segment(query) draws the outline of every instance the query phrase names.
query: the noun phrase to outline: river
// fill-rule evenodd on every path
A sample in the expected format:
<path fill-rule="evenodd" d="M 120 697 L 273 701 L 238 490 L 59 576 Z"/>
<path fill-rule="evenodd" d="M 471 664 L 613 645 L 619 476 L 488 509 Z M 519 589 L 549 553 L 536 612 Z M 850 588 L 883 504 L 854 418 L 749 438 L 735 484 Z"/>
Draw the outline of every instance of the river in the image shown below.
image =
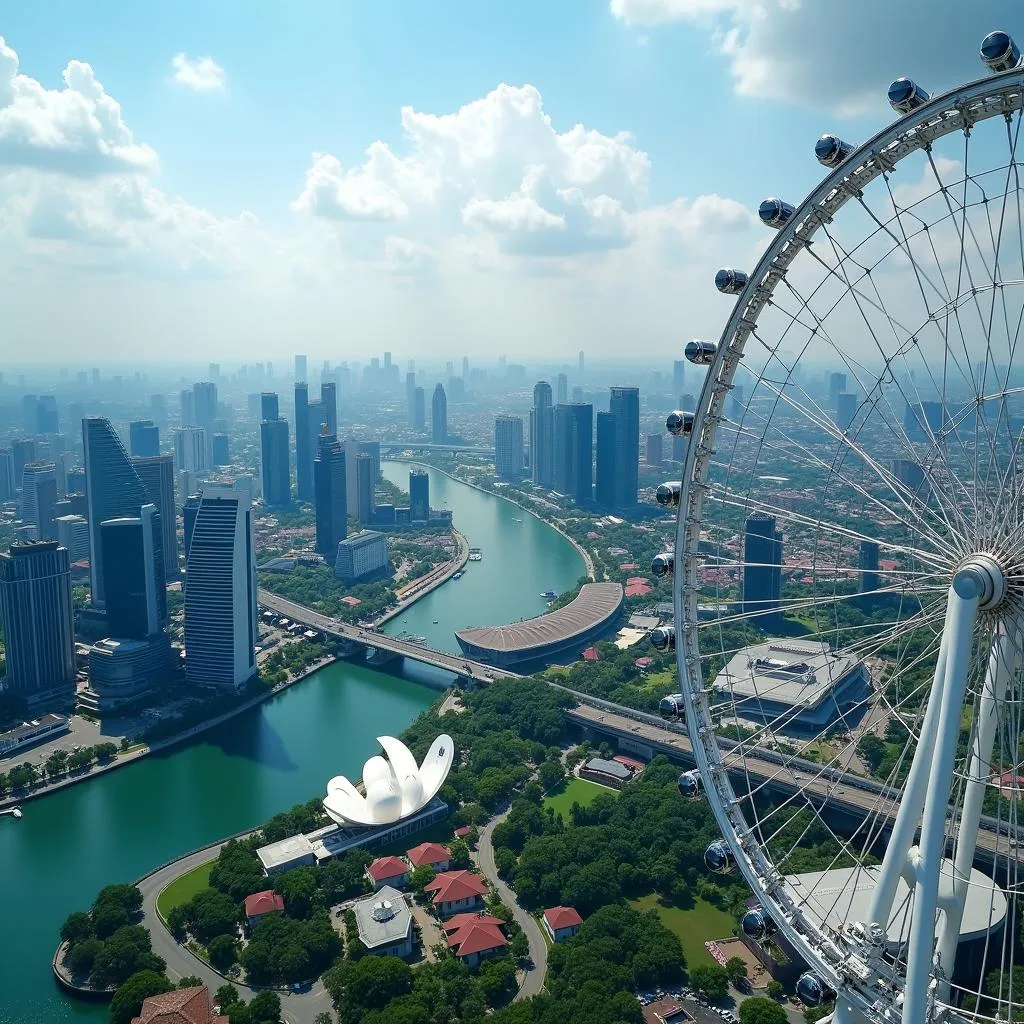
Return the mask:
<path fill-rule="evenodd" d="M 190 850 L 259 824 L 272 814 L 320 794 L 327 779 L 338 772 L 357 777 L 382 732 L 399 732 L 437 698 L 437 676 L 423 666 L 410 666 L 395 674 L 339 661 L 271 700 L 189 743 L 26 805 L 24 819 L 0 818 L 0 1024 L 48 1024 L 75 1019 L 107 1020 L 107 1007 L 68 999 L 55 987 L 49 965 L 61 921 L 72 909 L 85 909 L 103 884 L 130 880 Z M 453 631 L 464 626 L 498 624 L 542 612 L 541 590 L 568 590 L 584 572 L 580 554 L 554 530 L 506 502 L 430 470 L 431 504 L 452 509 L 455 523 L 471 545 L 483 548 L 483 561 L 469 564 L 463 579 L 446 583 L 389 624 L 390 631 L 425 635 L 439 649 L 458 650 Z M 408 466 L 384 463 L 386 477 L 407 487 Z"/>

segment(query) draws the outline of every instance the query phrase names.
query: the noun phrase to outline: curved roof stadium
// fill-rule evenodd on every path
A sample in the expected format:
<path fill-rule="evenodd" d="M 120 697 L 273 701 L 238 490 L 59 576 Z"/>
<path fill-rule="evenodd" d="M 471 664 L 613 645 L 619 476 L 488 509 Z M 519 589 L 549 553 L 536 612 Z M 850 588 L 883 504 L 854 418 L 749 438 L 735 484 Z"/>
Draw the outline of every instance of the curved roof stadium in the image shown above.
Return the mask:
<path fill-rule="evenodd" d="M 504 667 L 552 656 L 587 643 L 603 630 L 619 611 L 623 598 L 623 587 L 617 583 L 589 583 L 584 585 L 575 599 L 566 606 L 535 618 L 503 626 L 477 627 L 457 631 L 456 637 L 464 653 L 478 661 Z"/>

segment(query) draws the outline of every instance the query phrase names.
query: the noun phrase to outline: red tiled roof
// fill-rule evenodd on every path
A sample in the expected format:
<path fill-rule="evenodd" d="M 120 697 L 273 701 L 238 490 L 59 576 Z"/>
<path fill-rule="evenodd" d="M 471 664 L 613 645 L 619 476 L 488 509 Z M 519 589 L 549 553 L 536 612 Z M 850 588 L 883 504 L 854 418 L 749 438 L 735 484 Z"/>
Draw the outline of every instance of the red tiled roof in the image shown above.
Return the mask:
<path fill-rule="evenodd" d="M 469 923 L 446 937 L 449 947 L 455 951 L 457 956 L 463 957 L 500 947 L 506 946 L 508 941 L 498 926 L 480 921 Z"/>
<path fill-rule="evenodd" d="M 595 661 L 600 660 L 599 652 L 596 647 L 591 646 L 584 650 L 582 654 L 583 659 L 589 661 Z"/>
<path fill-rule="evenodd" d="M 627 562 L 629 563 L 623 563 L 619 565 L 619 569 L 623 571 L 628 571 L 637 569 L 639 567 L 637 563 Z"/>
<path fill-rule="evenodd" d="M 409 869 L 405 862 L 394 855 L 378 858 L 371 862 L 366 870 L 375 881 L 379 881 L 408 873 Z"/>
<path fill-rule="evenodd" d="M 455 915 L 441 926 L 445 933 L 453 932 L 467 925 L 479 922 L 499 926 L 505 924 L 502 920 L 492 915 L 474 911 L 470 911 Z"/>
<path fill-rule="evenodd" d="M 210 1004 L 208 988 L 204 986 L 195 986 L 148 997 L 143 1002 L 140 1015 L 134 1018 L 132 1024 L 211 1024 L 213 1018 Z"/>
<path fill-rule="evenodd" d="M 624 755 L 618 754 L 611 759 L 636 772 L 641 771 L 645 768 L 645 763 L 637 759 Z"/>
<path fill-rule="evenodd" d="M 355 607 L 362 603 L 361 600 L 351 595 L 347 595 L 341 599 L 341 602 L 351 607 Z"/>
<path fill-rule="evenodd" d="M 559 906 L 544 910 L 544 916 L 550 926 L 554 930 L 581 925 L 582 919 L 578 912 L 572 907 Z"/>
<path fill-rule="evenodd" d="M 406 856 L 414 867 L 418 867 L 424 864 L 430 864 L 450 860 L 451 854 L 447 847 L 441 844 L 432 842 L 425 842 L 405 852 Z"/>
<path fill-rule="evenodd" d="M 627 584 L 624 592 L 626 597 L 642 597 L 652 592 L 653 588 L 645 583 Z"/>
<path fill-rule="evenodd" d="M 473 826 L 467 825 L 458 828 L 454 830 L 454 835 L 459 838 L 464 838 L 472 834 L 473 830 Z"/>
<path fill-rule="evenodd" d="M 643 577 L 637 577 L 636 576 L 627 578 L 626 583 L 627 585 L 644 584 L 650 584 L 650 579 Z"/>
<path fill-rule="evenodd" d="M 433 881 L 424 887 L 426 892 L 434 892 L 433 904 L 438 904 L 466 899 L 476 895 L 484 895 L 487 891 L 486 886 L 482 879 L 467 870 L 459 870 L 439 873 Z"/>
<path fill-rule="evenodd" d="M 636 659 L 634 663 L 635 667 L 640 668 L 645 668 L 651 665 L 653 660 L 651 657 L 645 656 Z"/>
<path fill-rule="evenodd" d="M 246 896 L 244 903 L 246 917 L 257 917 L 275 911 L 285 911 L 284 897 L 270 889 Z"/>

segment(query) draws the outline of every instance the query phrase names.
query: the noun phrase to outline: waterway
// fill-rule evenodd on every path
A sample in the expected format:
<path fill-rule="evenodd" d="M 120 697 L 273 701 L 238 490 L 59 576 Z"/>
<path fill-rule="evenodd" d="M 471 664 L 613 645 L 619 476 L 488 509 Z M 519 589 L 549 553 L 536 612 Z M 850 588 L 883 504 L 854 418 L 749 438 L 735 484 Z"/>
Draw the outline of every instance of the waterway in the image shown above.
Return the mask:
<path fill-rule="evenodd" d="M 365 758 L 376 751 L 376 735 L 399 732 L 438 697 L 426 684 L 431 669 L 415 666 L 391 674 L 344 662 L 329 666 L 264 704 L 184 745 L 26 805 L 24 819 L 0 818 L 0 1024 L 51 1024 L 72 1020 L 105 1021 L 107 1007 L 70 1000 L 57 990 L 48 967 L 61 921 L 72 910 L 86 907 L 102 885 L 136 878 L 160 864 L 224 836 L 256 826 L 272 814 L 319 794 L 327 778 L 338 773 L 358 776 Z M 502 623 L 536 614 L 545 608 L 540 591 L 568 589 L 584 572 L 579 554 L 554 530 L 508 503 L 430 471 L 431 505 L 452 508 L 455 522 L 472 546 L 483 548 L 483 562 L 468 564 L 465 576 L 432 592 L 391 624 L 391 631 L 424 635 L 440 649 L 457 650 L 454 631 L 465 626 Z M 384 463 L 387 477 L 407 486 L 408 466 Z"/>

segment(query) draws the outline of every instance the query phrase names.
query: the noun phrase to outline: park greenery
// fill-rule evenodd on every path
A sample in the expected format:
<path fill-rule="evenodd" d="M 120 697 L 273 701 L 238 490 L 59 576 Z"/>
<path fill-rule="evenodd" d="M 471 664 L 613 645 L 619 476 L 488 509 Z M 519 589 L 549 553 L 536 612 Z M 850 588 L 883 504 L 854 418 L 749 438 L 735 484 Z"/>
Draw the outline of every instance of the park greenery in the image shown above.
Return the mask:
<path fill-rule="evenodd" d="M 74 775 L 82 773 L 96 763 L 107 764 L 117 756 L 118 746 L 111 742 L 105 742 L 95 746 L 85 747 L 77 751 L 55 750 L 47 758 L 41 768 L 29 762 L 14 766 L 6 773 L 0 772 L 0 797 L 8 792 L 17 793 L 47 779 L 54 781 L 65 775 Z"/>
<path fill-rule="evenodd" d="M 329 639 L 322 640 L 285 643 L 281 645 L 269 655 L 260 667 L 260 677 L 269 685 L 277 686 L 300 674 L 310 666 L 333 654 L 336 645 Z"/>

